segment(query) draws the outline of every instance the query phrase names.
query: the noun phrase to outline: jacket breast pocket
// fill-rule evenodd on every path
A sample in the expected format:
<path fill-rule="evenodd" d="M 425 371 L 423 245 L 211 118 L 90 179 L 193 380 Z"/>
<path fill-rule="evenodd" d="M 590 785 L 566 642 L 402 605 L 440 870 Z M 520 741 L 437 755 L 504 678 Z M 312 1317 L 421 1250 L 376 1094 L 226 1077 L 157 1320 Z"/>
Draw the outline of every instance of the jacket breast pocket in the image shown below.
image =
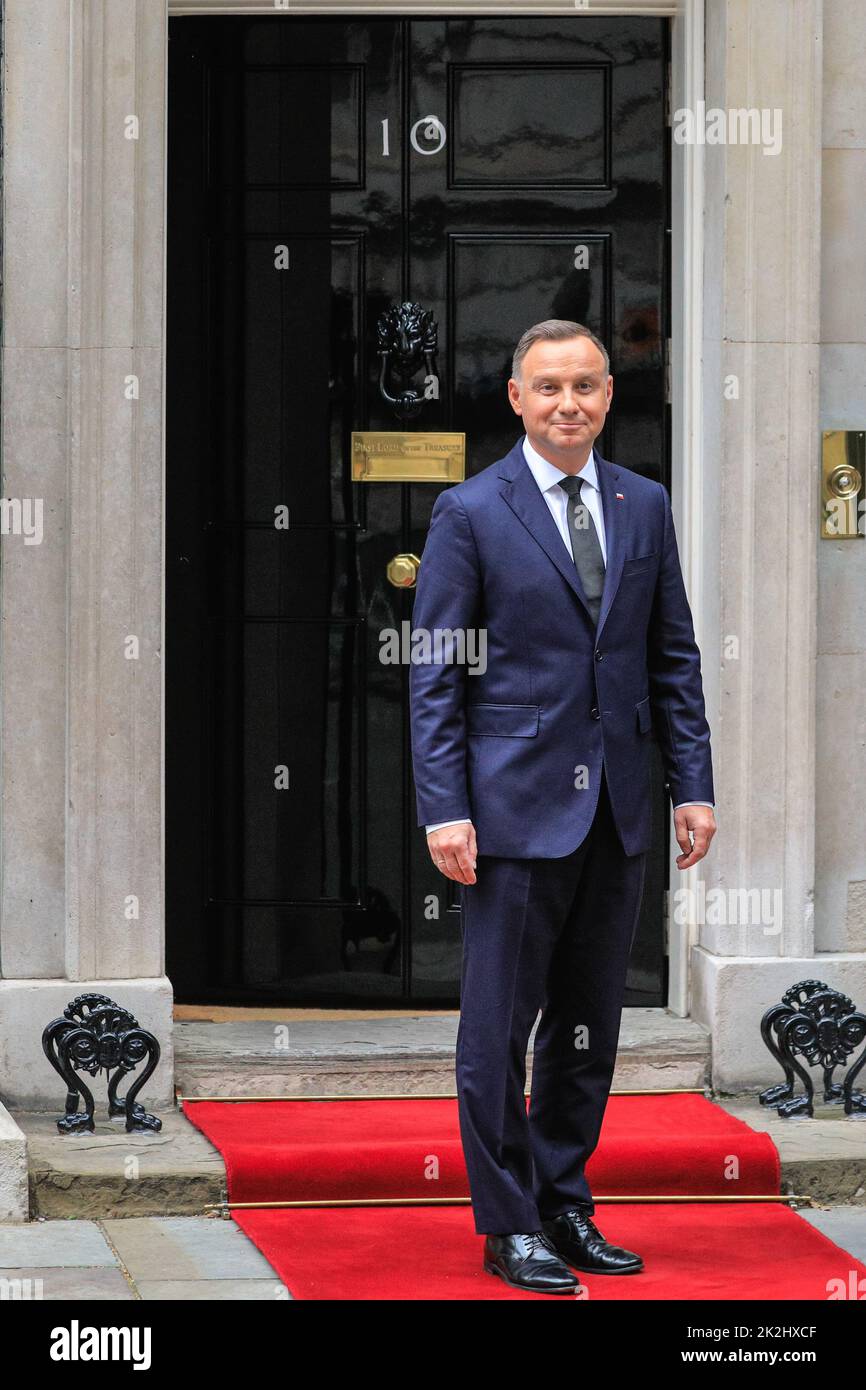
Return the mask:
<path fill-rule="evenodd" d="M 533 737 L 537 735 L 539 726 L 539 707 L 535 705 L 527 705 L 484 703 L 469 703 L 467 707 L 467 732 L 472 735 L 518 737 Z"/>
<path fill-rule="evenodd" d="M 650 697 L 648 696 L 636 704 L 636 709 L 638 730 L 642 733 L 652 732 L 652 715 L 650 705 Z"/>
<path fill-rule="evenodd" d="M 659 552 L 652 553 L 627 559 L 623 563 L 622 575 L 623 579 L 637 575 L 657 571 L 659 563 Z"/>

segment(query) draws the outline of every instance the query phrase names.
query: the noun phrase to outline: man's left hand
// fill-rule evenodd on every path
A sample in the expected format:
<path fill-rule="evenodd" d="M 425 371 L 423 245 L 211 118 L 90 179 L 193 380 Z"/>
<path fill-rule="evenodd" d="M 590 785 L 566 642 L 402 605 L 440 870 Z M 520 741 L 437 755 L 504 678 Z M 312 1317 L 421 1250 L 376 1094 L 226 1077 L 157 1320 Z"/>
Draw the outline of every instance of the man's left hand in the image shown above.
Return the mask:
<path fill-rule="evenodd" d="M 678 869 L 685 870 L 703 858 L 706 854 L 716 829 L 713 807 L 685 804 L 674 811 L 674 820 L 676 840 L 683 852 L 676 859 Z M 689 831 L 694 833 L 694 844 L 690 841 Z"/>

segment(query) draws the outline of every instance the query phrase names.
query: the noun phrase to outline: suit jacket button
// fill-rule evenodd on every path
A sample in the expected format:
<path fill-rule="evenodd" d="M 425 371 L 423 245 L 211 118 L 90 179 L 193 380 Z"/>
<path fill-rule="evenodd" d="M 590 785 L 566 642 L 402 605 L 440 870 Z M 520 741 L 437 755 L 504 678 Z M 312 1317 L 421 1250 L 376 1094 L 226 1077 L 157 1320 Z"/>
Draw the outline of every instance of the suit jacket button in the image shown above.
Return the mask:
<path fill-rule="evenodd" d="M 595 659 L 597 662 L 603 660 L 603 655 L 600 650 L 596 650 L 595 655 Z"/>
<path fill-rule="evenodd" d="M 600 719 L 600 713 L 598 707 L 593 707 L 590 712 L 592 718 L 596 720 Z"/>

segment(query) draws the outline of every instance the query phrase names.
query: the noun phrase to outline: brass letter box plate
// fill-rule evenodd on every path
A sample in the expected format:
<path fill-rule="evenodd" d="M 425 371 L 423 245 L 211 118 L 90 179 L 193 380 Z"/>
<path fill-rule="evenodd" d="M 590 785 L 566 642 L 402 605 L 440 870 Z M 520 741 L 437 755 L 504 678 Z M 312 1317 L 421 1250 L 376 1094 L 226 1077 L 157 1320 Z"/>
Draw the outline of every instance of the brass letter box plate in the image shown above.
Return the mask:
<path fill-rule="evenodd" d="M 465 475 L 465 433 L 354 431 L 351 437 L 352 465 L 352 482 L 450 482 L 463 480 Z"/>
<path fill-rule="evenodd" d="M 827 430 L 823 432 L 822 497 L 821 537 L 836 540 L 863 538 L 866 533 L 866 431 Z"/>

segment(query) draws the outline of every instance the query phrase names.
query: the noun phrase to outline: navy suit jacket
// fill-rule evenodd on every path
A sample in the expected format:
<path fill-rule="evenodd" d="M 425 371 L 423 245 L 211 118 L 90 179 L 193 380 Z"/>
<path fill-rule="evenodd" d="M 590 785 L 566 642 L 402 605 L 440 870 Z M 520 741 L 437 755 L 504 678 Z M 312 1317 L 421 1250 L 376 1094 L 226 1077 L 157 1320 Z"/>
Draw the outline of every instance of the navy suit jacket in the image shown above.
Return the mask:
<path fill-rule="evenodd" d="M 411 740 L 419 825 L 469 817 L 476 828 L 478 854 L 522 858 L 557 858 L 571 853 L 584 839 L 594 818 L 603 762 L 613 813 L 627 855 L 649 849 L 651 825 L 649 742 L 657 739 L 673 805 L 693 800 L 714 801 L 709 728 L 705 716 L 699 654 L 681 572 L 669 496 L 662 484 L 596 456 L 605 526 L 607 564 L 598 628 L 593 626 L 575 566 L 522 452 L 522 436 L 506 456 L 436 499 L 417 581 L 412 630 L 486 629 L 486 670 L 480 675 L 442 659 L 410 665 Z"/>

